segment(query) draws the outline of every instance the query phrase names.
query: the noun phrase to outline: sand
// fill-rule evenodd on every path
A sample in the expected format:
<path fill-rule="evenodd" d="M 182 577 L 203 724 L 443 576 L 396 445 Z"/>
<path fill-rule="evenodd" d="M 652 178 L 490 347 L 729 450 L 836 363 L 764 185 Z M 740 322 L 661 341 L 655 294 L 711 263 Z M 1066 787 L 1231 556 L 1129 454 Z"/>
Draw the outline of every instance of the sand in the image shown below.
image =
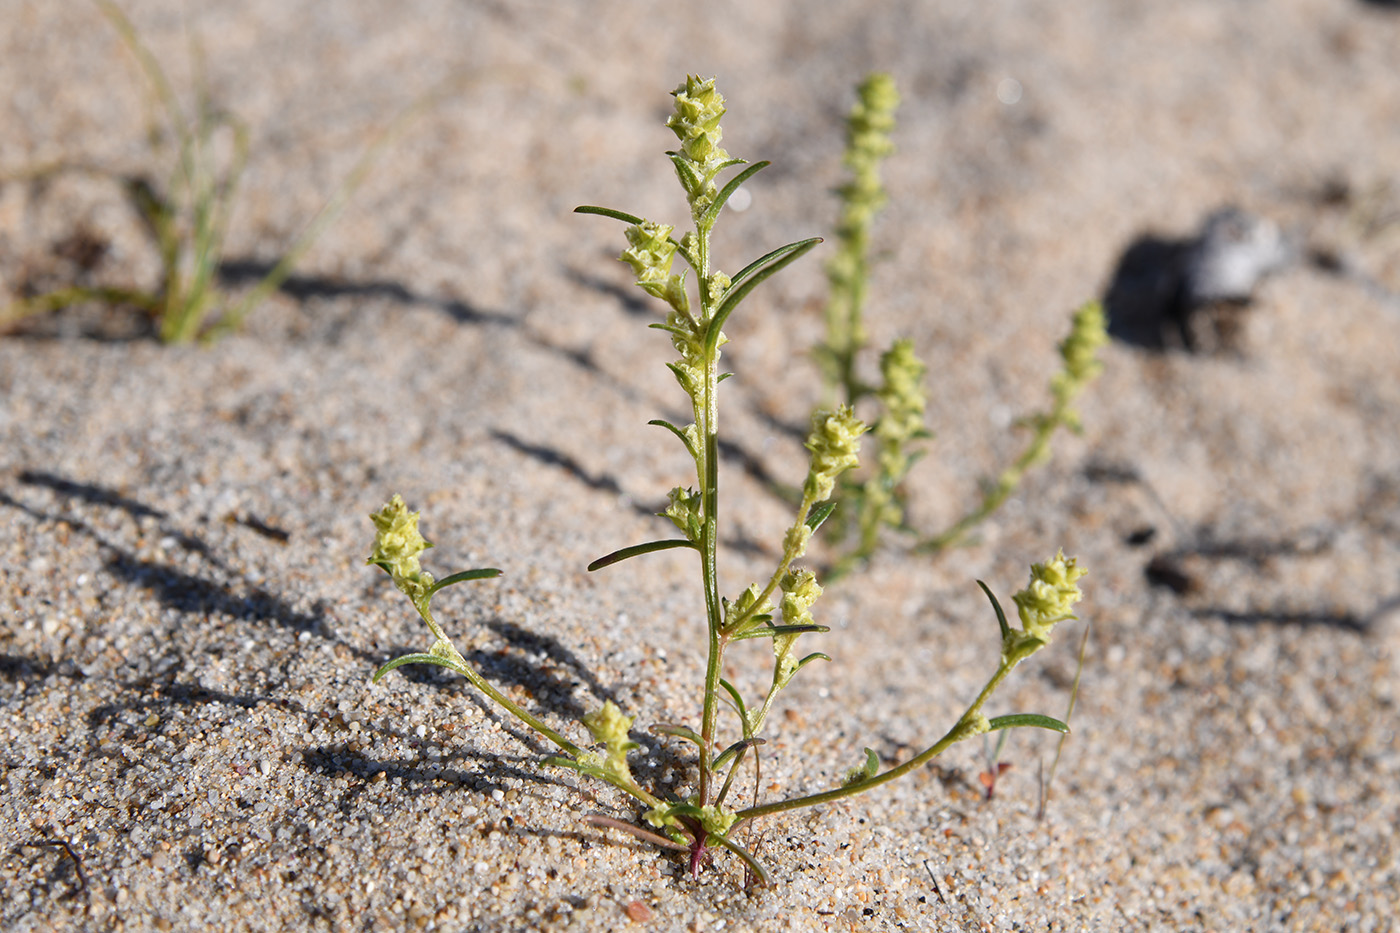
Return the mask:
<path fill-rule="evenodd" d="M 456 82 L 394 141 L 342 215 L 241 332 L 206 347 L 162 347 L 130 314 L 87 308 L 29 321 L 0 337 L 0 923 L 6 930 L 897 930 L 1393 930 L 1400 907 L 1400 743 L 1396 713 L 1400 607 L 1400 16 L 1393 4 L 1309 1 L 1145 4 L 714 3 L 692 11 L 652 4 L 132 3 L 129 13 L 187 101 L 197 37 L 213 98 L 248 124 L 252 154 L 229 231 L 225 282 L 236 292 L 278 258 L 375 136 L 428 91 Z M 593 202 L 680 224 L 685 208 L 666 158 L 668 93 L 688 72 L 719 76 L 730 153 L 773 162 L 717 231 L 718 263 L 730 271 L 778 244 L 832 230 L 845 110 L 863 73 L 892 71 L 903 94 L 868 301 L 872 345 L 908 334 L 929 365 L 931 444 L 907 482 L 911 523 L 929 532 L 953 522 L 1026 441 L 1014 420 L 1041 406 L 1071 309 L 1111 294 L 1117 336 L 1080 408 L 1083 423 L 967 547 L 929 558 L 893 534 L 870 567 L 831 584 L 816 613 L 833 631 L 808 639 L 834 660 L 802 671 L 768 728 L 761 793 L 829 788 L 871 747 L 889 766 L 944 732 L 996 665 L 997 626 L 975 579 L 1006 598 L 1059 547 L 1090 568 L 1080 615 L 998 695 L 988 712 L 1065 713 L 1082 625 L 1091 625 L 1072 733 L 1039 813 L 1057 738 L 1023 729 L 1009 737 L 993 800 L 982 790 L 987 748 L 971 740 L 898 785 L 759 824 L 748 838 L 776 885 L 746 892 L 741 864 L 724 854 L 695 881 L 675 855 L 581 821 L 594 811 L 635 822 L 639 812 L 606 788 L 536 763 L 551 750 L 453 676 L 407 667 L 370 686 L 377 664 L 429 643 L 408 605 L 365 559 L 373 537 L 367 515 L 397 491 L 423 513 L 434 573 L 494 565 L 506 575 L 443 592 L 439 618 L 489 679 L 582 742 L 577 716 L 611 699 L 638 720 L 638 772 L 677 792 L 692 778 L 646 724 L 697 721 L 705 634 L 695 562 L 674 551 L 589 574 L 584 565 L 612 549 L 669 533 L 654 513 L 688 476 L 685 455 L 649 418 L 686 419 L 653 302 L 629 284 L 618 224 L 569 212 Z M 7 0 L 0 7 L 0 289 L 9 297 L 77 275 L 108 285 L 153 287 L 159 260 L 116 178 L 165 171 L 146 143 L 151 100 L 131 56 L 93 7 Z M 801 430 L 822 392 L 807 350 L 820 338 L 821 251 L 759 290 L 727 325 L 721 580 L 731 597 L 771 566 L 789 511 L 770 486 L 802 478 Z M 1207 309 L 1185 329 L 1151 325 L 1204 218 L 1229 205 L 1278 228 L 1291 250 L 1243 310 Z M 734 676 L 757 689 L 767 662 L 760 649 L 735 658 Z M 106 247 L 85 272 L 83 243 Z M 89 169 L 26 177 L 58 163 Z"/>

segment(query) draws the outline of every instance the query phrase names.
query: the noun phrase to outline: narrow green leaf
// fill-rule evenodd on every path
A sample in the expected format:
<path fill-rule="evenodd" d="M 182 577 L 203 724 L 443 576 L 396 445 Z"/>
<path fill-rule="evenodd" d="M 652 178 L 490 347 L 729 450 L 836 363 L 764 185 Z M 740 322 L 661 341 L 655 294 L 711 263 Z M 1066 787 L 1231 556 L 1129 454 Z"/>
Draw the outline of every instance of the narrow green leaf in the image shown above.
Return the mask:
<path fill-rule="evenodd" d="M 857 776 L 848 782 L 852 783 L 856 780 L 867 780 L 876 776 L 880 769 L 880 759 L 875 751 L 867 747 L 863 749 L 867 760 L 862 765 L 853 770 Z"/>
<path fill-rule="evenodd" d="M 666 812 L 670 815 L 693 818 L 696 822 L 702 822 L 706 815 L 704 811 L 697 806 L 693 804 L 682 802 L 670 802 L 666 804 Z"/>
<path fill-rule="evenodd" d="M 829 656 L 820 652 L 815 652 L 806 656 L 799 661 L 797 666 L 794 670 L 794 673 L 804 667 L 809 663 L 816 660 L 821 660 L 832 661 Z"/>
<path fill-rule="evenodd" d="M 702 738 L 690 728 L 675 724 L 659 723 L 651 726 L 651 731 L 655 733 L 677 737 L 690 741 L 700 747 L 704 745 Z"/>
<path fill-rule="evenodd" d="M 751 737 L 736 742 L 719 755 L 713 762 L 711 768 L 716 771 L 720 770 L 729 759 L 747 748 L 766 744 L 766 739 Z"/>
<path fill-rule="evenodd" d="M 683 153 L 673 151 L 667 153 L 674 165 L 680 180 L 688 196 L 692 196 L 702 188 L 704 181 L 693 162 Z"/>
<path fill-rule="evenodd" d="M 652 552 L 683 547 L 694 549 L 698 549 L 694 543 L 685 539 L 667 539 L 640 544 L 622 548 L 596 560 L 588 565 L 587 570 L 595 571 L 629 558 Z"/>
<path fill-rule="evenodd" d="M 428 653 L 417 653 L 398 657 L 385 664 L 373 675 L 372 682 L 376 683 L 387 673 L 406 664 L 427 664 L 445 667 L 461 673 L 460 668 L 454 663 L 443 657 Z"/>
<path fill-rule="evenodd" d="M 772 613 L 763 613 L 745 617 L 739 627 L 724 627 L 722 630 L 725 635 L 736 640 L 746 637 L 760 637 L 758 636 L 741 634 L 749 632 L 756 627 L 764 627 L 772 621 Z M 723 598 L 726 608 L 726 615 L 728 615 L 728 600 Z"/>
<path fill-rule="evenodd" d="M 977 580 L 977 584 L 988 597 L 995 611 L 998 620 L 1003 641 L 1007 639 L 1011 633 L 1005 614 L 996 597 L 983 581 Z"/>
<path fill-rule="evenodd" d="M 991 731 L 1019 727 L 1038 727 L 1061 733 L 1067 733 L 1071 730 L 1068 725 L 1058 719 L 1040 714 L 1023 713 L 995 717 L 989 720 L 989 727 Z"/>
<path fill-rule="evenodd" d="M 813 507 L 804 523 L 814 533 L 836 509 L 838 503 L 834 500 L 829 500 Z"/>
<path fill-rule="evenodd" d="M 685 375 L 684 371 L 675 362 L 669 362 L 665 365 L 672 373 L 676 380 L 678 385 L 688 394 L 694 391 L 694 387 L 689 383 L 689 377 Z"/>
<path fill-rule="evenodd" d="M 808 624 L 796 625 L 760 626 L 732 636 L 732 640 L 740 640 L 816 632 L 820 633 L 829 632 L 830 628 L 822 625 Z"/>
<path fill-rule="evenodd" d="M 547 756 L 540 761 L 541 766 L 565 768 L 581 772 L 583 769 L 579 763 L 573 760 L 559 756 Z"/>
<path fill-rule="evenodd" d="M 771 261 L 779 257 L 786 251 L 798 246 L 807 241 L 799 241 L 779 248 L 756 259 L 732 276 L 730 286 L 726 291 L 726 295 L 751 275 Z M 821 242 L 821 238 L 814 238 L 817 242 Z"/>
<path fill-rule="evenodd" d="M 763 258 L 761 267 L 752 273 L 739 285 L 731 284 L 709 325 L 706 337 L 708 351 L 713 353 L 717 346 L 720 330 L 728 316 L 741 301 L 759 284 L 822 242 L 820 237 L 789 244 L 774 251 Z"/>
<path fill-rule="evenodd" d="M 741 720 L 747 729 L 748 717 L 747 710 L 742 697 L 734 686 L 730 682 L 725 679 L 721 678 L 720 683 L 730 696 Z"/>
<path fill-rule="evenodd" d="M 681 443 L 686 445 L 686 449 L 693 458 L 696 453 L 696 449 L 690 445 L 690 438 L 686 436 L 686 431 L 666 420 L 655 417 L 647 424 L 654 424 L 659 427 L 663 427 L 679 438 Z"/>
<path fill-rule="evenodd" d="M 691 336 L 690 332 L 669 324 L 662 322 L 652 322 L 647 325 L 649 328 L 661 330 L 689 339 Z"/>
<path fill-rule="evenodd" d="M 697 220 L 697 226 L 701 229 L 707 229 L 713 225 L 719 213 L 727 201 L 740 186 L 755 174 L 768 166 L 770 162 L 765 160 L 753 164 L 730 180 L 720 191 L 715 199 L 701 218 Z M 730 164 L 741 160 L 731 160 Z"/>
<path fill-rule="evenodd" d="M 452 585 L 473 580 L 494 578 L 502 575 L 504 571 L 494 568 L 479 568 L 455 573 L 436 581 L 429 589 L 427 595 L 431 596 L 440 590 Z"/>
<path fill-rule="evenodd" d="M 625 212 L 609 208 L 587 205 L 575 207 L 574 213 L 591 214 L 606 216 L 633 225 L 640 225 L 644 219 Z"/>
<path fill-rule="evenodd" d="M 719 374 L 716 380 L 717 384 L 724 381 L 734 375 L 732 372 L 725 372 Z"/>
<path fill-rule="evenodd" d="M 760 862 L 744 848 L 727 837 L 712 833 L 707 835 L 709 840 L 727 849 L 742 859 L 755 877 L 758 886 L 766 888 L 772 886 L 772 880 Z"/>

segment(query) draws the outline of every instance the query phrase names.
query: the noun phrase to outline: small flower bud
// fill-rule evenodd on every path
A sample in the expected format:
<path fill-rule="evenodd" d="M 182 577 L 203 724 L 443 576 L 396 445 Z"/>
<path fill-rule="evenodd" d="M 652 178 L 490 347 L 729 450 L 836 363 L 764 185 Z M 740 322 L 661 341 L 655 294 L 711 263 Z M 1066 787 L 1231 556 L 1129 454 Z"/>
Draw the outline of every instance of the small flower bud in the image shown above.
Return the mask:
<path fill-rule="evenodd" d="M 597 743 L 605 745 L 606 752 L 604 756 L 584 756 L 590 760 L 580 763 L 599 768 L 614 777 L 630 782 L 632 778 L 627 761 L 627 752 L 639 747 L 627 737 L 634 718 L 623 714 L 611 700 L 605 702 L 602 709 L 586 715 L 581 719 Z"/>
<path fill-rule="evenodd" d="M 423 538 L 418 529 L 420 513 L 409 511 L 401 496 L 396 493 L 383 508 L 370 516 L 377 530 L 374 548 L 366 563 L 379 565 L 391 574 L 395 583 L 402 591 L 415 598 L 433 584 L 433 577 L 421 570 L 419 555 L 432 545 Z"/>
<path fill-rule="evenodd" d="M 952 732 L 954 742 L 965 740 L 979 734 L 984 734 L 990 731 L 990 721 L 980 710 L 964 715 Z"/>
<path fill-rule="evenodd" d="M 814 623 L 810 608 L 822 594 L 822 590 L 811 570 L 789 570 L 780 582 L 784 593 L 781 603 L 781 611 L 784 625 L 810 625 Z M 792 650 L 800 633 L 777 635 L 773 639 L 775 662 L 773 682 L 775 691 L 784 688 L 791 680 L 801 665 Z"/>
<path fill-rule="evenodd" d="M 731 283 L 731 278 L 721 272 L 713 272 L 706 280 L 705 285 L 709 302 L 713 304 L 717 302 Z"/>
<path fill-rule="evenodd" d="M 676 487 L 669 492 L 669 504 L 662 514 L 669 519 L 686 535 L 688 540 L 696 542 L 700 539 L 702 520 L 702 495 L 695 490 Z"/>
<path fill-rule="evenodd" d="M 805 554 L 806 548 L 813 533 L 811 527 L 804 522 L 796 524 L 787 531 L 784 538 L 784 545 L 785 553 L 793 555 L 793 559 L 799 558 Z"/>
<path fill-rule="evenodd" d="M 652 295 L 666 301 L 678 311 L 685 311 L 688 304 L 685 292 L 683 276 L 670 273 L 677 246 L 670 238 L 673 227 L 644 220 L 641 224 L 628 227 L 626 231 L 629 246 L 618 258 L 630 266 L 636 276 L 636 284 Z"/>
<path fill-rule="evenodd" d="M 1082 599 L 1082 593 L 1075 582 L 1088 572 L 1078 567 L 1074 558 L 1065 558 L 1061 550 L 1052 560 L 1032 565 L 1031 578 L 1026 588 L 1013 595 L 1025 633 L 1043 642 L 1048 642 L 1051 628 L 1058 622 L 1073 618 L 1073 605 Z"/>
<path fill-rule="evenodd" d="M 785 624 L 794 625 L 810 625 L 814 621 L 809 609 L 823 593 L 822 587 L 816 582 L 815 576 L 809 569 L 789 570 L 780 582 L 784 593 L 781 603 L 781 612 Z"/>
<path fill-rule="evenodd" d="M 759 603 L 758 598 L 761 591 L 757 584 L 751 584 L 733 603 L 725 602 L 724 627 L 728 630 L 733 630 L 735 621 L 746 618 L 751 622 L 754 616 L 771 614 L 773 608 L 771 602 L 766 599 Z M 743 629 L 751 628 L 751 624 L 744 624 Z"/>
<path fill-rule="evenodd" d="M 686 82 L 673 91 L 675 111 L 667 121 L 667 126 L 673 130 L 681 142 L 681 152 L 691 161 L 702 167 L 702 173 L 711 166 L 729 160 L 728 154 L 719 146 L 722 136 L 720 121 L 725 112 L 724 99 L 715 88 L 715 79 L 702 80 L 697 76 L 687 76 Z"/>

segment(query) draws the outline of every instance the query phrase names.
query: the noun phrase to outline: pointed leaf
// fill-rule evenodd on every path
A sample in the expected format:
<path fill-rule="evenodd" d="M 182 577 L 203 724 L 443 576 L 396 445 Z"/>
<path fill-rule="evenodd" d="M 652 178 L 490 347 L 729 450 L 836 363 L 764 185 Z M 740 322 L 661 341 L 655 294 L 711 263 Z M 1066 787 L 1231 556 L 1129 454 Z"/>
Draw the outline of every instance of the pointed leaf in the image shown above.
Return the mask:
<path fill-rule="evenodd" d="M 823 241 L 818 237 L 785 245 L 762 258 L 760 268 L 753 272 L 739 285 L 732 284 L 726 291 L 724 299 L 716 310 L 708 327 L 706 338 L 708 351 L 712 353 L 717 347 L 720 330 L 728 316 L 747 295 L 764 280 L 802 256 Z"/>
<path fill-rule="evenodd" d="M 705 181 L 697 170 L 694 163 L 681 152 L 668 152 L 682 184 L 688 195 L 697 194 Z"/>
<path fill-rule="evenodd" d="M 427 595 L 431 596 L 440 590 L 454 584 L 480 579 L 487 579 L 497 577 L 503 574 L 501 570 L 493 568 L 480 568 L 452 574 L 435 582 L 429 589 Z"/>
<path fill-rule="evenodd" d="M 401 656 L 392 660 L 384 665 L 373 675 L 372 682 L 376 683 L 387 673 L 406 664 L 426 664 L 446 667 L 460 673 L 462 672 L 458 665 L 449 659 L 430 653 L 418 653 Z"/>
<path fill-rule="evenodd" d="M 680 387 L 689 394 L 694 390 L 687 383 L 688 378 L 680 366 L 673 362 L 669 362 L 665 365 L 672 373 Z"/>
<path fill-rule="evenodd" d="M 613 552 L 590 563 L 586 569 L 590 571 L 595 571 L 629 558 L 657 551 L 682 547 L 694 549 L 698 549 L 697 545 L 687 539 L 666 539 L 626 547 Z"/>
<path fill-rule="evenodd" d="M 668 815 L 674 815 L 694 819 L 697 823 L 702 821 L 706 815 L 704 811 L 699 807 L 690 803 L 677 801 L 666 803 L 666 811 Z"/>
<path fill-rule="evenodd" d="M 829 500 L 813 507 L 804 523 L 811 531 L 815 532 L 833 512 L 836 508 L 838 503 L 834 500 Z"/>
<path fill-rule="evenodd" d="M 736 709 L 740 716 L 741 721 L 745 723 L 747 729 L 748 717 L 747 711 L 742 697 L 734 686 L 730 682 L 725 679 L 721 678 L 720 683 L 730 696 Z"/>
<path fill-rule="evenodd" d="M 679 428 L 673 424 L 662 419 L 654 419 L 647 422 L 650 425 L 662 426 L 679 438 L 688 451 L 693 457 L 697 453 L 692 446 L 691 442 L 683 429 Z"/>
<path fill-rule="evenodd" d="M 702 737 L 688 727 L 675 724 L 659 723 L 651 726 L 651 731 L 655 733 L 672 736 L 688 740 L 702 748 L 704 745 Z"/>
<path fill-rule="evenodd" d="M 746 630 L 730 637 L 735 641 L 756 638 L 773 637 L 814 632 L 822 633 L 831 631 L 829 627 L 814 624 L 762 626 Z"/>
<path fill-rule="evenodd" d="M 867 747 L 863 749 L 867 760 L 863 764 L 852 769 L 847 776 L 847 783 L 855 783 L 873 778 L 879 773 L 880 765 L 880 759 L 875 751 Z"/>
<path fill-rule="evenodd" d="M 621 211 L 609 208 L 587 205 L 575 207 L 574 213 L 593 214 L 609 217 L 633 225 L 639 225 L 644 222 L 643 218 Z"/>
<path fill-rule="evenodd" d="M 560 767 L 582 772 L 583 768 L 579 763 L 573 760 L 559 756 L 547 756 L 540 761 L 540 766 L 555 767 Z"/>
<path fill-rule="evenodd" d="M 771 878 L 760 862 L 744 848 L 727 837 L 710 832 L 707 837 L 709 841 L 717 844 L 727 849 L 739 857 L 744 861 L 755 878 L 757 886 L 766 888 L 772 885 Z"/>
<path fill-rule="evenodd" d="M 987 596 L 991 602 L 996 614 L 998 620 L 1003 641 L 1007 639 L 1011 633 L 1005 614 L 995 596 L 983 581 L 977 580 L 977 584 Z"/>
<path fill-rule="evenodd" d="M 760 637 L 755 635 L 744 635 L 740 633 L 750 632 L 753 628 L 764 626 L 772 621 L 772 613 L 762 613 L 744 617 L 738 625 L 733 627 L 725 626 L 722 631 L 728 636 L 735 639 L 746 637 Z M 725 605 L 725 611 L 726 619 L 729 615 L 728 608 L 728 600 L 721 598 Z"/>
<path fill-rule="evenodd" d="M 704 215 L 697 220 L 697 226 L 701 229 L 707 229 L 713 225 L 719 213 L 727 201 L 741 185 L 758 172 L 770 165 L 770 161 L 761 161 L 753 164 L 730 180 L 720 191 L 714 201 L 707 209 Z"/>
<path fill-rule="evenodd" d="M 995 717 L 989 720 L 989 729 L 993 731 L 1003 729 L 1019 727 L 1038 727 L 1065 734 L 1069 733 L 1070 727 L 1060 720 L 1040 714 L 1023 713 Z"/>
<path fill-rule="evenodd" d="M 718 771 L 732 757 L 747 748 L 766 744 L 766 739 L 751 737 L 736 742 L 719 755 L 712 763 L 712 769 Z"/>
<path fill-rule="evenodd" d="M 829 656 L 820 652 L 814 652 L 801 659 L 794 670 L 794 674 L 811 662 L 817 660 L 821 660 L 832 661 Z"/>
<path fill-rule="evenodd" d="M 647 325 L 649 328 L 661 330 L 688 339 L 692 336 L 691 333 L 676 326 L 662 322 L 652 322 Z"/>
<path fill-rule="evenodd" d="M 809 241 L 798 241 L 778 248 L 754 260 L 731 277 L 730 285 L 725 294 L 732 290 L 771 261 L 783 255 L 787 251 Z M 822 238 L 813 238 L 817 242 L 822 242 Z"/>

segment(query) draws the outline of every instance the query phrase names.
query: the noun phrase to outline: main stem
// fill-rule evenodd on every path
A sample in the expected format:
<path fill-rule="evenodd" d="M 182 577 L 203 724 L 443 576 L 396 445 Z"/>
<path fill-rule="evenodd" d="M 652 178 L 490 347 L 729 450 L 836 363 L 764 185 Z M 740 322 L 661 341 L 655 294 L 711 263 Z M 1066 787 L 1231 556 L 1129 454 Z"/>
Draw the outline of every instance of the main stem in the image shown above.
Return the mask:
<path fill-rule="evenodd" d="M 705 385 L 705 423 L 702 506 L 704 517 L 702 537 L 702 570 L 707 612 L 709 647 L 702 721 L 699 788 L 700 806 L 710 803 L 711 759 L 715 733 L 722 666 L 723 643 L 721 629 L 723 618 L 717 578 L 717 537 L 718 445 L 715 421 L 717 410 L 715 395 L 717 384 L 717 363 L 712 357 L 706 360 Z"/>
<path fill-rule="evenodd" d="M 699 806 L 707 806 L 711 800 L 711 763 L 717 718 L 724 643 L 721 630 L 723 615 L 718 586 L 717 567 L 718 436 L 717 431 L 717 390 L 718 384 L 717 341 L 707 339 L 704 378 L 701 396 L 696 407 L 697 423 L 703 435 L 703 450 L 698 479 L 701 485 L 703 524 L 701 545 L 703 586 L 705 591 L 709 645 L 702 718 L 699 787 Z M 709 229 L 697 223 L 699 291 L 702 318 L 715 327 L 706 281 L 709 274 Z"/>

